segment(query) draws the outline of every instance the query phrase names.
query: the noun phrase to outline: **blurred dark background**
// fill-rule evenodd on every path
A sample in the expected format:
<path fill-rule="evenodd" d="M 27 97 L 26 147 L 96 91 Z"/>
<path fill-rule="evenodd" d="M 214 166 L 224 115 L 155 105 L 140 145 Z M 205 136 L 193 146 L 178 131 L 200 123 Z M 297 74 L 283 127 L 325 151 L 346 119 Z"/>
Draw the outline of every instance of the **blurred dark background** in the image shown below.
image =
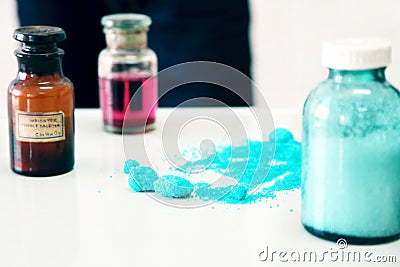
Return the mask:
<path fill-rule="evenodd" d="M 97 71 L 97 59 L 100 51 L 106 47 L 103 29 L 100 23 L 101 17 L 108 14 L 125 12 L 142 13 L 150 16 L 153 21 L 148 34 L 148 46 L 157 53 L 159 70 L 184 62 L 202 60 L 222 63 L 237 69 L 250 77 L 249 18 L 248 0 L 200 0 L 171 0 L 167 1 L 163 0 L 62 0 L 58 1 L 50 0 L 17 0 L 17 9 L 21 26 L 30 25 L 51 25 L 61 27 L 67 32 L 67 40 L 59 44 L 65 51 L 63 64 L 64 74 L 74 82 L 76 107 L 99 107 Z M 243 106 L 252 104 L 252 96 L 250 83 L 239 92 L 235 92 L 215 85 L 200 83 L 195 83 L 177 87 L 159 100 L 159 106 L 176 106 L 188 99 L 199 97 L 213 98 L 231 106 Z"/>

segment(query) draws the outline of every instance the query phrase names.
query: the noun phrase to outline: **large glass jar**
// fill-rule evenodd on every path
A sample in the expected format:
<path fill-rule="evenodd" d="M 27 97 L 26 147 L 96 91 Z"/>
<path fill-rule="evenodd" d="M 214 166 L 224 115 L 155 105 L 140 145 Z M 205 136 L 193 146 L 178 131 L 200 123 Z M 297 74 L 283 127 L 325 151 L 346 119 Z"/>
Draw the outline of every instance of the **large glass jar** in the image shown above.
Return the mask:
<path fill-rule="evenodd" d="M 115 133 L 135 133 L 144 132 L 152 129 L 155 122 L 155 113 L 157 106 L 158 89 L 156 77 L 152 77 L 157 73 L 157 58 L 155 52 L 147 47 L 147 32 L 152 20 L 147 15 L 128 13 L 104 16 L 101 22 L 104 27 L 104 31 L 106 38 L 107 47 L 99 53 L 98 68 L 100 95 L 100 102 L 103 113 L 104 131 Z"/>
<path fill-rule="evenodd" d="M 311 92 L 305 104 L 303 114 L 302 223 L 309 232 L 326 239 L 334 240 L 345 238 L 349 243 L 362 244 L 382 243 L 398 238 L 400 234 L 400 101 L 399 92 L 385 79 L 385 68 L 390 62 L 391 47 L 389 42 L 378 39 L 348 39 L 340 41 L 325 43 L 322 62 L 329 68 L 329 76 Z"/>
<path fill-rule="evenodd" d="M 74 163 L 74 92 L 72 82 L 63 75 L 61 62 L 65 51 L 58 48 L 56 44 L 65 39 L 66 35 L 63 29 L 57 27 L 43 26 L 26 26 L 15 30 L 14 38 L 22 43 L 20 48 L 16 50 L 15 54 L 18 60 L 19 69 L 16 79 L 9 85 L 8 97 L 11 167 L 14 172 L 29 176 L 50 176 L 64 173 L 73 169 Z"/>

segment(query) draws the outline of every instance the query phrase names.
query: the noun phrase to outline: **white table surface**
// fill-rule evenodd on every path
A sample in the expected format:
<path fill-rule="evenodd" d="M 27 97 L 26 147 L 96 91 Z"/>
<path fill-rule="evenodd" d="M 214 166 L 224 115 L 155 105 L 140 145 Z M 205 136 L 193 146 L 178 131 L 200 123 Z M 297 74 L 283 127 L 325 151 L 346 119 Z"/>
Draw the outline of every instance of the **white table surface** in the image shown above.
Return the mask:
<path fill-rule="evenodd" d="M 307 233 L 302 227 L 300 220 L 300 190 L 280 193 L 276 199 L 248 205 L 230 205 L 217 203 L 199 208 L 183 209 L 164 205 L 143 193 L 135 193 L 128 187 L 126 174 L 121 171 L 124 159 L 122 136 L 103 132 L 100 111 L 96 109 L 76 111 L 76 168 L 67 174 L 49 178 L 27 178 L 13 173 L 9 167 L 8 122 L 4 115 L 0 117 L 0 149 L 0 267 L 27 266 L 31 267 L 64 266 L 82 267 L 97 266 L 135 267 L 140 266 L 279 266 L 310 266 L 306 263 L 280 262 L 276 254 L 274 260 L 260 261 L 258 256 L 268 245 L 269 250 L 292 252 L 314 251 L 321 253 L 338 249 L 335 243 L 322 240 Z M 157 116 L 157 130 L 145 135 L 146 143 L 150 144 L 149 157 L 156 162 L 162 162 L 162 153 L 151 146 L 159 143 L 163 128 L 163 124 L 173 111 L 175 115 L 214 111 L 210 109 L 186 109 L 159 109 Z M 384 266 L 400 266 L 400 240 L 388 244 L 373 246 L 349 246 L 346 250 L 371 252 L 375 255 L 391 255 L 397 257 L 397 263 L 386 263 Z M 289 128 L 299 140 L 301 131 L 301 116 L 290 111 L 276 109 L 274 116 L 275 126 Z M 365 266 L 364 262 L 357 264 L 326 261 L 311 266 Z M 204 137 L 211 132 L 198 130 L 198 126 L 188 127 L 188 136 Z M 235 112 L 244 118 L 248 112 L 243 108 L 235 108 Z M 370 263 L 366 266 L 383 266 L 379 263 Z"/>

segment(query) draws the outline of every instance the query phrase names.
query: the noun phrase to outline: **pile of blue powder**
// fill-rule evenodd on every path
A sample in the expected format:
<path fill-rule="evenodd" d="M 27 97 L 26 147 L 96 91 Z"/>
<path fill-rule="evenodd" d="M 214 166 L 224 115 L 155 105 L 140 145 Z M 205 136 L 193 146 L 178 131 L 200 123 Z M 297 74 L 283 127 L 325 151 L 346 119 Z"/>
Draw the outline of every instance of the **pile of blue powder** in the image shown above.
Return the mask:
<path fill-rule="evenodd" d="M 159 177 L 152 167 L 142 166 L 135 160 L 127 160 L 124 165 L 124 172 L 129 175 L 128 181 L 130 188 L 136 192 L 154 192 L 164 197 L 171 198 L 198 198 L 205 202 L 214 201 L 230 204 L 247 204 L 269 198 L 274 198 L 277 191 L 292 190 L 300 188 L 301 166 L 301 144 L 295 141 L 291 132 L 283 128 L 278 128 L 269 134 L 269 141 L 261 141 L 247 140 L 243 146 L 217 146 L 215 153 L 196 161 L 189 161 L 178 169 L 173 170 L 183 173 L 180 175 L 170 174 Z M 234 182 L 223 184 L 210 184 L 206 182 L 191 183 L 188 179 L 193 170 L 201 170 L 201 169 L 215 172 Z"/>

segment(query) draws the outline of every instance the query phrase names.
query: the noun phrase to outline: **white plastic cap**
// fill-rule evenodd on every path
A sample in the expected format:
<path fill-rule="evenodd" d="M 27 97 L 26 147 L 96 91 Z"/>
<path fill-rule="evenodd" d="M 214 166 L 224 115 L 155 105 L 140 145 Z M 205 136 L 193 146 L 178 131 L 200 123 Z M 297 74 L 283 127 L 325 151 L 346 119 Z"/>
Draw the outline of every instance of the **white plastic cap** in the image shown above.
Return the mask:
<path fill-rule="evenodd" d="M 380 68 L 388 65 L 391 61 L 391 44 L 388 40 L 373 38 L 352 38 L 335 41 L 325 42 L 323 48 L 322 61 L 325 66 L 331 69 L 348 70 L 360 70 Z"/>

